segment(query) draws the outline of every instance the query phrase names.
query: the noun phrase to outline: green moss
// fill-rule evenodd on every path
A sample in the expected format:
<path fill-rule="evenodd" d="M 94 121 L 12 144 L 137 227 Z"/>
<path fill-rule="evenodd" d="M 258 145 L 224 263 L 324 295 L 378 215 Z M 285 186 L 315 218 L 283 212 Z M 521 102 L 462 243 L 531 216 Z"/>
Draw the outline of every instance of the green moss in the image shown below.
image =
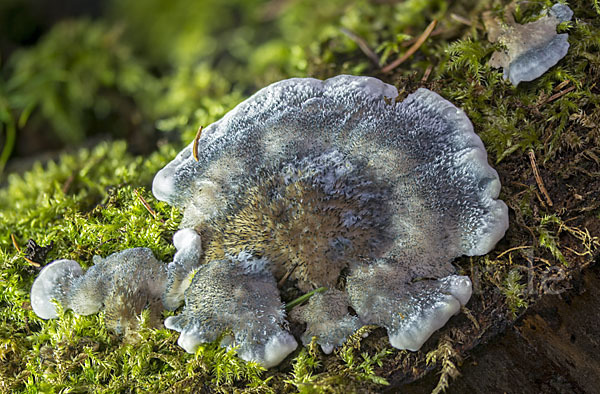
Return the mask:
<path fill-rule="evenodd" d="M 14 148 L 16 137 L 16 127 L 14 118 L 11 112 L 11 108 L 6 91 L 5 84 L 1 76 L 0 77 L 0 133 L 4 138 L 2 148 L 0 151 L 0 174 L 2 173 L 7 162 Z"/>
<path fill-rule="evenodd" d="M 549 215 L 543 217 L 540 222 L 539 231 L 539 240 L 540 246 L 547 248 L 558 261 L 565 265 L 568 265 L 568 263 L 561 251 L 559 247 L 558 240 L 554 232 L 548 228 L 552 224 L 561 226 L 562 222 L 558 217 L 554 215 Z"/>
<path fill-rule="evenodd" d="M 292 385 L 300 392 L 308 393 L 317 391 L 315 385 L 317 379 L 315 373 L 322 365 L 319 355 L 318 345 L 314 337 L 310 344 L 303 348 L 293 362 L 293 369 L 291 373 L 291 379 L 284 381 L 287 383 Z"/>
<path fill-rule="evenodd" d="M 449 337 L 443 337 L 440 341 L 436 349 L 427 353 L 426 358 L 426 364 L 441 364 L 441 368 L 439 381 L 432 391 L 432 394 L 439 394 L 445 391 L 449 386 L 451 379 L 456 379 L 460 374 L 458 368 L 462 362 L 462 358 L 459 353 L 455 350 L 453 342 Z"/>
<path fill-rule="evenodd" d="M 518 312 L 524 308 L 526 308 L 528 304 L 526 300 L 526 285 L 521 282 L 523 278 L 519 270 L 513 268 L 508 274 L 503 284 L 503 294 L 506 296 L 508 307 L 515 318 Z"/>
<path fill-rule="evenodd" d="M 374 330 L 376 326 L 364 326 L 348 338 L 347 342 L 339 349 L 335 350 L 334 357 L 330 357 L 325 364 L 323 358 L 315 339 L 310 344 L 303 348 L 293 362 L 293 369 L 291 373 L 291 378 L 284 381 L 301 393 L 336 393 L 366 391 L 377 391 L 389 384 L 386 379 L 380 376 L 380 371 L 385 361 L 394 351 L 387 346 L 380 344 L 372 349 L 358 353 L 365 337 Z"/>

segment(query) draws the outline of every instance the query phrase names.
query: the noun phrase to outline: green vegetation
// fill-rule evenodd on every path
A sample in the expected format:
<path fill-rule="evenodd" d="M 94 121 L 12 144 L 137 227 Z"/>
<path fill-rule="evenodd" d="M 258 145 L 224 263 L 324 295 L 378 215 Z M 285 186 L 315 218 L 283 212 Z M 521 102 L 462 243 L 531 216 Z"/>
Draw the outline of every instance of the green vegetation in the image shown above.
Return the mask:
<path fill-rule="evenodd" d="M 7 83 L 8 98 L 19 114 L 19 127 L 24 127 L 32 114 L 48 122 L 59 138 L 66 143 L 79 143 L 91 132 L 90 126 L 98 127 L 108 125 L 123 130 L 124 125 L 113 123 L 116 112 L 127 109 L 127 99 L 133 99 L 142 109 L 150 106 L 144 101 L 155 96 L 156 83 L 140 61 L 131 54 L 130 48 L 122 44 L 122 29 L 117 26 L 109 26 L 105 23 L 77 20 L 58 24 L 32 48 L 14 54 L 9 61 L 10 78 Z"/>
<path fill-rule="evenodd" d="M 426 360 L 427 364 L 435 364 L 439 362 L 441 365 L 440 378 L 436 387 L 432 390 L 432 394 L 438 394 L 444 392 L 449 386 L 451 379 L 454 379 L 460 375 L 458 367 L 462 362 L 462 358 L 458 352 L 454 349 L 452 340 L 448 337 L 443 337 L 439 342 L 438 347 L 434 350 L 430 351 L 426 356 Z"/>
<path fill-rule="evenodd" d="M 522 282 L 523 278 L 520 272 L 516 269 L 512 269 L 508 274 L 504 282 L 503 293 L 506 297 L 508 306 L 513 316 L 517 316 L 517 314 L 522 308 L 527 307 L 526 294 L 526 284 Z"/>
<path fill-rule="evenodd" d="M 0 194 L 0 392 L 199 392 L 209 389 L 222 392 L 368 392 L 414 380 L 433 370 L 442 371 L 436 392 L 442 391 L 458 373 L 462 357 L 474 346 L 495 334 L 501 318 L 510 324 L 542 295 L 550 278 L 555 292 L 569 287 L 567 275 L 592 263 L 600 254 L 600 118 L 600 8 L 597 1 L 571 0 L 575 20 L 558 28 L 569 33 L 570 50 L 566 58 L 537 80 L 514 87 L 486 63 L 496 46 L 488 43 L 480 18 L 484 10 L 501 16 L 506 2 L 498 0 L 316 1 L 291 2 L 250 0 L 186 2 L 113 1 L 100 19 L 77 19 L 60 22 L 31 46 L 20 48 L 0 63 L 0 170 L 3 184 Z M 239 360 L 232 352 L 208 343 L 191 356 L 176 345 L 177 332 L 144 326 L 145 313 L 137 339 L 127 343 L 105 329 L 103 315 L 81 317 L 65 310 L 57 320 L 42 321 L 31 310 L 28 293 L 38 270 L 29 261 L 44 263 L 60 258 L 72 258 L 89 267 L 93 255 L 105 256 L 128 247 L 149 246 L 158 258 L 168 262 L 175 251 L 170 240 L 182 216 L 179 211 L 154 199 L 148 189 L 153 175 L 193 138 L 199 125 L 209 125 L 258 88 L 279 79 L 295 76 L 327 77 L 342 73 L 373 75 L 397 86 L 403 97 L 421 86 L 435 91 L 465 110 L 486 146 L 503 184 L 501 197 L 511 207 L 511 227 L 504 239 L 489 256 L 458 259 L 458 270 L 471 276 L 476 286 L 469 313 L 462 313 L 416 353 L 390 349 L 384 330 L 366 326 L 328 357 L 314 343 L 299 349 L 279 367 L 266 371 L 257 365 Z M 33 134 L 43 141 L 57 140 L 71 151 L 19 174 L 1 172 L 10 157 L 15 158 Z M 389 73 L 381 73 L 381 66 L 401 56 L 434 18 L 439 26 L 413 56 Z M 522 3 L 516 13 L 517 22 L 528 22 L 552 1 L 540 0 Z M 362 38 L 380 60 L 376 65 L 340 27 Z M 100 134 L 113 140 L 100 143 L 91 138 Z M 150 149 L 137 146 L 141 140 L 150 141 Z M 533 170 L 532 163 L 539 168 L 539 180 Z M 51 246 L 47 254 L 40 247 Z"/>

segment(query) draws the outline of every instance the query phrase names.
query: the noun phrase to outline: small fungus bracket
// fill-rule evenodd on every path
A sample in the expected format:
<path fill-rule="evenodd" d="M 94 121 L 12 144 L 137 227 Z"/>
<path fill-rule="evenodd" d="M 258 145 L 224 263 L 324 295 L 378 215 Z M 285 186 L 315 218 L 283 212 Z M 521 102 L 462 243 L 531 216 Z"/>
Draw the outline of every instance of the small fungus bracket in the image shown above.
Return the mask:
<path fill-rule="evenodd" d="M 531 81 L 541 76 L 567 54 L 569 46 L 567 34 L 557 34 L 556 29 L 559 24 L 571 20 L 573 13 L 568 6 L 557 3 L 549 10 L 544 12 L 538 20 L 522 25 L 515 22 L 513 14 L 515 3 L 507 7 L 505 15 L 505 22 L 493 16 L 491 12 L 484 13 L 483 18 L 490 42 L 502 44 L 506 49 L 494 52 L 489 61 L 490 66 L 497 68 L 503 68 L 504 78 L 509 80 L 516 87 L 521 81 Z"/>

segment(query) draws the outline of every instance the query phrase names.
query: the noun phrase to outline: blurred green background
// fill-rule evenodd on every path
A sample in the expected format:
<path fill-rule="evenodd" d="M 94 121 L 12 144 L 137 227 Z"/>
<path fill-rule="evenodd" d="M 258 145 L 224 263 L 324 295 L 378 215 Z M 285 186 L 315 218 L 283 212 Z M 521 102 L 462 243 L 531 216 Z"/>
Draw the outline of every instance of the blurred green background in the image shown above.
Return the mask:
<path fill-rule="evenodd" d="M 125 139 L 132 154 L 146 154 L 156 149 L 156 144 L 166 140 L 173 142 L 192 138 L 198 126 L 210 123 L 257 89 L 279 79 L 297 76 L 326 76 L 334 71 L 361 74 L 374 65 L 357 51 L 357 44 L 341 32 L 342 27 L 361 35 L 379 53 L 382 62 L 402 49 L 399 44 L 413 37 L 406 33 L 416 28 L 415 34 L 434 17 L 443 13 L 447 7 L 445 1 L 410 0 L 406 1 L 223 0 L 183 1 L 146 0 L 64 1 L 59 4 L 36 0 L 3 0 L 0 4 L 0 173 L 27 167 L 28 158 L 53 158 L 48 153 L 94 144 L 101 139 Z"/>

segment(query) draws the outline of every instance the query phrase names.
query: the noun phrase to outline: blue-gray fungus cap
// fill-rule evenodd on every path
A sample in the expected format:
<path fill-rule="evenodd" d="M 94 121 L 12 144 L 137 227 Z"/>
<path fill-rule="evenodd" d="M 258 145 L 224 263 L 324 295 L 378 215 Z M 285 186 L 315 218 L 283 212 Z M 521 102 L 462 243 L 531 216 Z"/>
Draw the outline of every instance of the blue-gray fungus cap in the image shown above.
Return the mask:
<path fill-rule="evenodd" d="M 451 260 L 462 255 L 482 255 L 488 253 L 503 236 L 508 226 L 507 206 L 498 198 L 501 183 L 495 170 L 488 165 L 486 151 L 465 113 L 435 93 L 421 88 L 400 102 L 396 88 L 374 78 L 343 75 L 323 81 L 307 78 L 280 81 L 262 89 L 203 131 L 201 137 L 182 150 L 154 179 L 153 192 L 157 198 L 184 209 L 183 227 L 195 230 L 201 238 L 202 258 L 188 258 L 200 246 L 186 245 L 185 236 L 178 240 L 176 261 L 170 265 L 167 294 L 174 307 L 185 300 L 183 312 L 166 320 L 165 325 L 182 333 L 179 342 L 188 352 L 226 332 L 222 345 L 236 348 L 240 357 L 273 367 L 296 348 L 296 340 L 289 334 L 287 318 L 307 324 L 303 342 L 314 336 L 327 354 L 363 324 L 377 324 L 387 329 L 392 347 L 416 350 L 469 301 L 472 291 L 470 278 L 456 274 Z M 304 292 L 323 287 L 329 288 L 287 317 L 278 288 L 287 281 Z M 201 245 L 195 234 L 189 241 Z"/>

